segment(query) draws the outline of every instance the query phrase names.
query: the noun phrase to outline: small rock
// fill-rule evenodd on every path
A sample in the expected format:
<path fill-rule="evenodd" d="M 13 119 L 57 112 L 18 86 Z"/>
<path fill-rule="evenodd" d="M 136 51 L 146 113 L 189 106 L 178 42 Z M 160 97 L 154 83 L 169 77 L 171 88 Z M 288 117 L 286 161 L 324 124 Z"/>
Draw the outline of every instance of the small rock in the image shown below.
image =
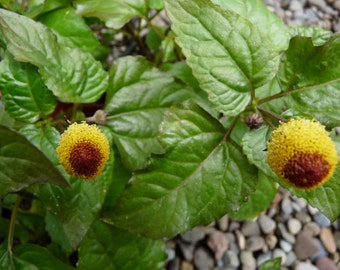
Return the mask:
<path fill-rule="evenodd" d="M 263 232 L 263 233 L 268 234 L 272 232 L 276 228 L 276 224 L 274 220 L 269 217 L 265 215 L 263 215 L 259 217 L 259 223 L 260 227 Z"/>
<path fill-rule="evenodd" d="M 337 249 L 340 250 L 340 231 L 335 231 L 334 234 L 335 239 L 336 243 Z"/>
<path fill-rule="evenodd" d="M 275 235 L 269 234 L 271 235 L 267 235 L 265 239 L 265 241 L 267 245 L 270 250 L 274 249 L 278 241 L 277 237 Z"/>
<path fill-rule="evenodd" d="M 167 266 L 167 269 L 172 270 L 176 270 L 180 269 L 181 263 L 180 259 L 177 257 L 176 256 L 175 260 L 170 261 Z"/>
<path fill-rule="evenodd" d="M 250 236 L 246 241 L 246 249 L 250 251 L 257 251 L 262 249 L 265 244 L 265 243 L 264 239 L 260 236 Z"/>
<path fill-rule="evenodd" d="M 227 231 L 229 223 L 229 219 L 228 215 L 224 215 L 223 217 L 219 219 L 217 223 L 220 230 L 223 231 Z"/>
<path fill-rule="evenodd" d="M 296 265 L 295 270 L 319 270 L 318 268 L 311 264 L 306 262 L 300 262 Z"/>
<path fill-rule="evenodd" d="M 245 269 L 254 270 L 256 269 L 256 261 L 254 257 L 252 252 L 244 250 L 245 251 L 241 251 L 240 258 L 241 263 L 243 267 L 248 267 Z"/>
<path fill-rule="evenodd" d="M 302 226 L 301 222 L 297 219 L 295 218 L 291 218 L 293 219 L 288 220 L 287 224 L 288 230 L 291 234 L 296 235 L 301 230 Z"/>
<path fill-rule="evenodd" d="M 340 0 L 336 0 L 333 4 L 333 5 L 336 9 L 340 11 Z"/>
<path fill-rule="evenodd" d="M 265 262 L 271 259 L 272 257 L 272 252 L 270 251 L 259 255 L 257 258 L 257 266 L 259 267 Z"/>
<path fill-rule="evenodd" d="M 319 270 L 336 270 L 338 269 L 334 262 L 328 258 L 326 257 L 320 257 L 316 262 L 316 266 L 317 266 Z"/>
<path fill-rule="evenodd" d="M 260 228 L 258 223 L 254 221 L 247 221 L 249 222 L 245 222 L 242 226 L 241 231 L 242 232 L 244 236 L 256 236 L 260 235 Z"/>
<path fill-rule="evenodd" d="M 311 223 L 307 223 L 304 227 L 303 230 L 308 233 L 310 234 L 310 236 L 314 237 L 319 235 L 320 233 L 320 229 L 319 225 L 314 222 L 309 222 Z"/>
<path fill-rule="evenodd" d="M 240 266 L 240 262 L 238 257 L 236 253 L 234 251 L 230 250 L 229 250 L 223 255 L 222 259 L 226 267 L 231 267 L 238 268 Z"/>
<path fill-rule="evenodd" d="M 289 5 L 289 10 L 294 11 L 304 10 L 303 9 L 303 7 L 300 1 L 296 0 L 292 0 Z"/>
<path fill-rule="evenodd" d="M 197 270 L 210 270 L 214 269 L 214 260 L 208 253 L 204 248 L 199 247 L 196 251 L 194 255 L 194 264 Z"/>
<path fill-rule="evenodd" d="M 294 235 L 290 234 L 287 230 L 284 224 L 283 223 L 279 223 L 278 226 L 280 232 L 283 238 L 289 242 L 293 244 L 295 243 L 295 239 Z"/>
<path fill-rule="evenodd" d="M 235 221 L 231 221 L 233 222 L 230 222 L 229 227 L 229 231 L 232 232 L 239 229 L 240 227 L 240 223 Z"/>
<path fill-rule="evenodd" d="M 290 199 L 290 197 L 287 197 L 282 201 L 281 205 L 281 209 L 284 213 L 285 215 L 289 215 L 293 212 L 292 203 Z"/>
<path fill-rule="evenodd" d="M 311 221 L 311 218 L 309 214 L 303 211 L 296 213 L 296 218 L 301 221 L 302 224 L 305 224 Z"/>
<path fill-rule="evenodd" d="M 204 232 L 198 228 L 194 228 L 194 229 L 185 233 L 181 235 L 181 237 L 185 242 L 195 244 L 199 241 L 203 239 L 205 236 Z"/>
<path fill-rule="evenodd" d="M 238 254 L 240 250 L 237 243 L 236 238 L 234 234 L 229 232 L 230 233 L 225 233 L 225 235 L 228 241 L 229 245 L 229 250 L 231 250 L 235 252 L 237 254 Z"/>
<path fill-rule="evenodd" d="M 325 1 L 323 0 L 308 0 L 308 1 L 310 4 L 315 6 L 323 10 L 325 9 L 327 5 Z"/>
<path fill-rule="evenodd" d="M 319 239 L 315 239 L 319 246 L 320 250 L 312 256 L 311 255 L 310 260 L 314 262 L 314 260 L 315 262 L 318 258 L 327 256 L 328 253 L 327 252 Z"/>
<path fill-rule="evenodd" d="M 166 249 L 167 257 L 167 261 L 171 261 L 175 259 L 176 255 L 176 253 L 174 249 Z"/>
<path fill-rule="evenodd" d="M 287 241 L 286 241 L 283 239 L 281 239 L 280 242 L 280 246 L 283 251 L 287 253 L 291 251 L 292 249 L 292 244 Z"/>
<path fill-rule="evenodd" d="M 194 270 L 194 265 L 193 267 L 192 263 L 186 261 L 182 261 L 181 268 L 181 270 Z"/>
<path fill-rule="evenodd" d="M 292 251 L 288 253 L 286 258 L 285 265 L 285 266 L 290 267 L 296 262 L 297 258 L 294 252 Z"/>
<path fill-rule="evenodd" d="M 281 257 L 281 264 L 285 264 L 287 257 L 286 253 L 282 250 L 277 248 L 275 250 L 274 248 L 273 254 L 273 258 Z"/>
<path fill-rule="evenodd" d="M 207 242 L 207 244 L 209 247 L 214 253 L 217 260 L 221 259 L 223 255 L 228 248 L 228 241 L 226 237 L 222 232 L 219 231 L 215 231 L 210 234 L 209 235 Z"/>
<path fill-rule="evenodd" d="M 182 242 L 179 244 L 179 248 L 183 255 L 184 259 L 188 261 L 192 261 L 195 248 L 195 246 L 191 244 L 187 244 Z"/>
<path fill-rule="evenodd" d="M 327 227 L 331 225 L 331 221 L 323 214 L 321 212 L 317 212 L 314 216 L 314 219 L 317 224 L 321 227 Z"/>
<path fill-rule="evenodd" d="M 236 236 L 238 245 L 240 249 L 240 250 L 244 250 L 246 245 L 245 237 L 244 236 L 241 232 L 237 230 L 238 231 L 235 231 Z"/>
<path fill-rule="evenodd" d="M 335 253 L 336 251 L 336 242 L 331 230 L 327 227 L 323 227 L 322 229 L 321 227 L 320 238 L 323 244 L 327 251 L 331 253 Z"/>
<path fill-rule="evenodd" d="M 315 239 L 311 237 L 308 233 L 307 233 L 303 231 L 298 234 L 296 241 L 294 245 L 294 251 L 296 255 L 299 260 L 304 260 L 312 256 L 321 250 L 318 244 Z"/>

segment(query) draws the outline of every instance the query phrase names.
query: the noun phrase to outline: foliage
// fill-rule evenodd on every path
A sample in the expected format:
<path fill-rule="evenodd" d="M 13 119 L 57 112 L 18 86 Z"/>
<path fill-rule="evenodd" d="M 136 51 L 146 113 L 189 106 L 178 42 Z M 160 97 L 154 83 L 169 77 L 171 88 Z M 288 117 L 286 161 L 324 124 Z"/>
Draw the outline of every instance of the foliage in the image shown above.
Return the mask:
<path fill-rule="evenodd" d="M 0 264 L 5 269 L 94 269 L 163 269 L 165 257 L 164 238 L 174 236 L 198 225 L 208 224 L 226 214 L 239 219 L 252 219 L 268 208 L 280 185 L 319 209 L 332 221 L 340 214 L 340 170 L 338 165 L 332 178 L 323 186 L 307 191 L 289 186 L 277 177 L 266 162 L 266 146 L 272 130 L 282 121 L 299 116 L 317 120 L 329 130 L 339 153 L 340 139 L 333 130 L 340 125 L 340 60 L 340 36 L 315 27 L 288 27 L 265 7 L 261 0 L 164 0 L 94 1 L 82 0 L 0 1 L 0 161 L 1 211 L 3 223 L 1 227 Z M 111 154 L 103 173 L 92 182 L 67 175 L 57 158 L 56 151 L 60 136 L 70 122 L 85 121 L 98 124 L 110 142 Z M 170 26 L 154 20 L 164 9 L 171 21 Z M 281 262 L 273 259 L 260 269 L 279 269 Z"/>

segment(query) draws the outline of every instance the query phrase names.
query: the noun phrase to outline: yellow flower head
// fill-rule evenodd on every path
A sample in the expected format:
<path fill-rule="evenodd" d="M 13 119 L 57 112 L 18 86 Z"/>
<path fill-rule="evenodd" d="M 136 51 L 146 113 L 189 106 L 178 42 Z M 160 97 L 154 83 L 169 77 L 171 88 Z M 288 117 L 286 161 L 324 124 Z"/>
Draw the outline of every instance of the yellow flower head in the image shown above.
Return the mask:
<path fill-rule="evenodd" d="M 330 179 L 333 174 L 338 162 L 338 157 L 336 147 L 324 127 L 320 123 L 305 119 L 300 118 L 290 120 L 286 123 L 282 123 L 277 129 L 272 132 L 271 139 L 268 143 L 268 151 L 267 162 L 279 177 L 289 184 L 295 187 L 308 190 L 320 186 Z"/>
<path fill-rule="evenodd" d="M 100 175 L 105 166 L 106 163 L 109 158 L 110 147 L 107 139 L 104 134 L 100 131 L 96 125 L 89 125 L 85 122 L 79 123 L 74 123 L 68 127 L 68 128 L 62 135 L 56 150 L 61 164 L 63 165 L 65 169 L 70 175 L 86 179 L 93 179 Z"/>

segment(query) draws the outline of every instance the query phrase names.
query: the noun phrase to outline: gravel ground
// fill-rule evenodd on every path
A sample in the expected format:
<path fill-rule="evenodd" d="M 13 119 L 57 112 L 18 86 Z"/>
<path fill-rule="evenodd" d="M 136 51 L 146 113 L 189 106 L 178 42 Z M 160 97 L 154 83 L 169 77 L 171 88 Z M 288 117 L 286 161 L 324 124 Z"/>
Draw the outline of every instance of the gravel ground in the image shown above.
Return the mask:
<path fill-rule="evenodd" d="M 286 189 L 281 189 L 269 209 L 255 220 L 251 221 L 242 221 L 234 220 L 226 216 L 206 227 L 198 227 L 186 233 L 167 241 L 168 262 L 165 269 L 172 270 L 234 270 L 238 269 L 245 270 L 256 270 L 264 261 L 277 257 L 282 257 L 282 270 L 290 269 L 295 270 L 327 270 L 340 269 L 340 219 L 336 222 L 332 223 L 318 210 L 307 205 L 305 201 L 291 195 Z M 309 25 L 318 26 L 334 32 L 340 32 L 340 0 L 264 0 L 270 10 L 282 18 L 287 25 Z"/>

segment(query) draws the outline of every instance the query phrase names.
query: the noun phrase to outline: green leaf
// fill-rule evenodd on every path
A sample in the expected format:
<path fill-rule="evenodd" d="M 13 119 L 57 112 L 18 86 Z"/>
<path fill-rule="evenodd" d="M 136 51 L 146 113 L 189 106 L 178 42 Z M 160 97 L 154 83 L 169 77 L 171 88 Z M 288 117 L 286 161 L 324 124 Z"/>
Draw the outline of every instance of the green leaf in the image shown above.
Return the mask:
<path fill-rule="evenodd" d="M 106 26 L 110 28 L 118 29 L 120 28 L 134 17 L 137 16 L 142 17 L 146 17 L 148 11 L 147 4 L 145 0 L 113 0 L 115 1 L 99 0 L 95 1 L 89 0 L 76 0 L 73 1 L 76 6 L 77 13 L 82 16 L 89 17 L 97 17 L 106 23 Z"/>
<path fill-rule="evenodd" d="M 14 60 L 12 56 L 7 53 L 5 57 L 0 63 L 0 85 L 3 96 L 3 102 L 9 115 L 18 120 L 30 123 L 34 123 L 41 118 L 53 112 L 56 106 L 56 100 L 52 93 L 48 90 L 42 81 L 36 67 L 27 63 L 20 63 Z"/>
<path fill-rule="evenodd" d="M 164 240 L 157 241 L 134 235 L 122 230 L 98 221 L 93 223 L 91 228 L 82 242 L 79 249 L 79 261 L 78 266 L 79 270 L 90 270 L 94 269 L 109 270 L 124 270 L 137 269 L 135 270 L 163 269 L 165 258 L 166 260 Z"/>
<path fill-rule="evenodd" d="M 75 250 L 87 232 L 91 225 L 98 217 L 113 178 L 113 166 L 114 160 L 113 155 L 113 151 L 111 151 L 109 160 L 102 174 L 93 181 L 86 181 L 82 179 L 70 178 L 71 187 L 67 189 L 49 185 L 42 186 L 35 194 L 44 204 L 49 213 L 46 217 L 47 229 L 52 239 L 63 247 L 65 251 L 69 251 L 69 245 Z"/>
<path fill-rule="evenodd" d="M 23 245 L 19 245 L 14 248 L 15 260 L 15 265 L 17 270 L 25 269 L 44 270 L 48 270 L 61 269 L 70 270 L 74 269 L 74 268 L 65 264 L 52 255 L 47 249 L 40 246 L 35 245 L 31 244 L 25 244 Z"/>
<path fill-rule="evenodd" d="M 14 55 L 15 59 L 22 62 L 27 62 L 37 66 L 47 87 L 62 101 L 66 102 L 89 103 L 98 100 L 107 88 L 108 74 L 104 71 L 100 62 L 95 61 L 91 54 L 83 52 L 77 48 L 72 49 L 57 42 L 56 36 L 52 31 L 41 24 L 34 21 L 26 17 L 4 10 L 0 9 L 0 30 L 5 38 L 9 52 Z"/>
<path fill-rule="evenodd" d="M 56 148 L 58 144 L 60 138 L 60 134 L 55 128 L 50 126 L 46 126 L 41 128 L 38 128 L 32 125 L 28 125 L 20 129 L 20 133 L 24 135 L 28 140 L 45 154 L 52 162 L 52 163 L 56 165 L 59 164 L 58 158 L 56 152 Z"/>
<path fill-rule="evenodd" d="M 68 184 L 59 172 L 47 158 L 23 136 L 15 132 L 4 126 L 0 126 L 0 191 L 0 197 L 9 192 L 15 192 L 29 186 L 34 183 L 41 182 L 67 186 Z"/>
<path fill-rule="evenodd" d="M 265 37 L 253 24 L 233 11 L 223 9 L 217 5 L 205 0 L 190 1 L 182 0 L 175 1 L 166 0 L 165 4 L 167 12 L 172 22 L 172 29 L 178 37 L 176 40 L 186 57 L 188 65 L 192 68 L 194 75 L 199 82 L 202 89 L 208 93 L 210 99 L 219 111 L 228 115 L 237 115 L 246 108 L 251 100 L 251 92 L 272 79 L 276 73 L 279 63 L 279 52 L 275 50 L 270 40 Z"/>
<path fill-rule="evenodd" d="M 235 12 L 244 18 L 248 20 L 265 36 L 269 39 L 277 51 L 282 51 L 287 49 L 288 47 L 290 37 L 289 34 L 288 29 L 282 20 L 282 19 L 277 16 L 269 10 L 262 0 L 233 0 L 229 1 L 221 0 L 211 0 L 215 3 L 226 9 L 231 10 Z"/>
<path fill-rule="evenodd" d="M 260 266 L 259 270 L 280 270 L 281 268 L 281 262 L 282 258 L 281 257 L 277 257 L 277 258 L 272 259 L 265 262 Z"/>
<path fill-rule="evenodd" d="M 263 173 L 259 170 L 258 183 L 255 192 L 250 195 L 247 200 L 243 203 L 238 211 L 234 212 L 229 212 L 228 214 L 231 218 L 243 220 L 252 220 L 258 216 L 264 211 L 268 209 L 274 198 L 277 193 L 277 189 L 276 184 L 274 180 L 268 177 Z"/>
<path fill-rule="evenodd" d="M 164 7 L 164 5 L 163 0 L 150 0 L 149 7 L 155 9 L 163 9 Z"/>
<path fill-rule="evenodd" d="M 299 111 L 304 114 L 312 116 L 326 126 L 333 127 L 340 125 L 340 104 L 338 101 L 340 98 L 340 62 L 337 61 L 340 48 L 340 35 L 336 34 L 329 39 L 323 46 L 313 46 L 312 38 L 300 37 L 296 37 L 292 38 L 289 49 L 283 55 L 279 73 L 280 83 L 283 91 L 290 95 L 289 106 L 294 109 Z"/>
<path fill-rule="evenodd" d="M 162 115 L 165 109 L 175 103 L 184 101 L 190 97 L 190 93 L 184 89 L 174 79 L 169 73 L 162 72 L 155 68 L 148 61 L 141 57 L 136 57 L 128 56 L 117 60 L 112 66 L 110 73 L 110 85 L 108 90 L 104 109 L 108 114 L 106 125 L 111 129 L 115 142 L 127 167 L 134 169 L 139 169 L 144 168 L 151 153 L 162 153 L 163 149 L 156 138 L 158 127 L 162 119 Z"/>
<path fill-rule="evenodd" d="M 171 107 L 165 114 L 165 119 L 161 126 L 161 133 L 160 138 L 167 151 L 165 155 L 158 158 L 153 159 L 151 165 L 146 172 L 135 175 L 118 201 L 114 209 L 103 213 L 103 219 L 114 224 L 114 225 L 145 236 L 153 238 L 171 237 L 179 233 L 190 229 L 199 224 L 207 224 L 222 216 L 228 211 L 237 210 L 246 197 L 253 191 L 257 182 L 256 168 L 250 165 L 237 145 L 224 139 L 225 131 L 222 125 L 215 119 L 196 105 L 188 103 Z"/>
<path fill-rule="evenodd" d="M 312 41 L 315 46 L 320 46 L 326 43 L 333 34 L 332 32 L 319 27 L 313 26 L 304 26 L 294 25 L 296 26 L 291 26 L 289 29 L 291 37 L 298 36 L 308 37 L 312 38 Z"/>
<path fill-rule="evenodd" d="M 55 31 L 58 35 L 58 42 L 62 43 L 69 47 L 75 48 L 79 48 L 86 52 L 91 52 L 95 49 L 100 45 L 99 41 L 97 40 L 89 26 L 85 23 L 84 19 L 77 14 L 74 8 L 70 7 L 65 7 L 44 14 L 39 17 L 39 21 Z"/>
<path fill-rule="evenodd" d="M 14 126 L 15 122 L 15 120 L 9 116 L 7 112 L 5 110 L 1 105 L 1 103 L 0 104 L 0 125 L 6 126 L 12 128 Z M 1 102 L 1 99 L 0 101 Z"/>

